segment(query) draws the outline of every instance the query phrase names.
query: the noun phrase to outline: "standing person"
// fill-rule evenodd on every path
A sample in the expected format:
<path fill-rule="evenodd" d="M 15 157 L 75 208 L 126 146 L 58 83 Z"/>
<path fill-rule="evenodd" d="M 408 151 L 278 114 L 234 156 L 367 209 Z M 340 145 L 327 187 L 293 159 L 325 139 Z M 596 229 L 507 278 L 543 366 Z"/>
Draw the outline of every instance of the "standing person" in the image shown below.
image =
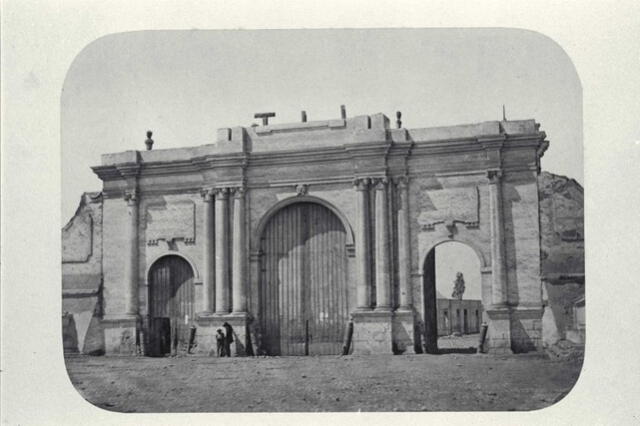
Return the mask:
<path fill-rule="evenodd" d="M 223 329 L 217 329 L 216 339 L 217 349 L 217 356 L 220 357 L 224 357 L 225 355 L 225 336 L 222 330 Z"/>
<path fill-rule="evenodd" d="M 225 329 L 225 348 L 226 356 L 229 357 L 231 356 L 231 344 L 234 340 L 233 339 L 233 330 L 231 326 L 231 325 L 226 322 L 222 325 Z"/>

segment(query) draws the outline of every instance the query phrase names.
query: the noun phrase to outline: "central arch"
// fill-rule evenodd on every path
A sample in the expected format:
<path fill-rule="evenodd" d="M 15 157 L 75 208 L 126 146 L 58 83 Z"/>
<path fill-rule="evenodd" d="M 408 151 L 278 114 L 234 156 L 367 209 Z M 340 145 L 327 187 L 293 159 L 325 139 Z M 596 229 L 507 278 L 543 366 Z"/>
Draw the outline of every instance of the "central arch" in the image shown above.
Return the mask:
<path fill-rule="evenodd" d="M 302 201 L 288 204 L 273 214 L 265 224 L 260 240 L 262 253 L 259 299 L 260 307 L 261 349 L 270 355 L 304 355 L 341 354 L 345 329 L 349 319 L 347 280 L 347 231 L 341 219 L 327 207 L 316 202 Z"/>

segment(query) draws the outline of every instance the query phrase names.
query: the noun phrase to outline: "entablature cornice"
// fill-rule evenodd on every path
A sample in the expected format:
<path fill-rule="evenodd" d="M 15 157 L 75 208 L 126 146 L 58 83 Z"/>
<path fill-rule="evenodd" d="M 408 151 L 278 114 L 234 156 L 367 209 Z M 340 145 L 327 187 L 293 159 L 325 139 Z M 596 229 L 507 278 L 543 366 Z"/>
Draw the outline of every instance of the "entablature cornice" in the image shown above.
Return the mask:
<path fill-rule="evenodd" d="M 330 147 L 332 148 L 312 149 L 302 151 L 298 150 L 265 152 L 249 154 L 248 160 L 249 166 L 265 166 L 287 164 L 296 164 L 315 163 L 341 161 L 345 161 L 351 159 L 342 147 Z"/>

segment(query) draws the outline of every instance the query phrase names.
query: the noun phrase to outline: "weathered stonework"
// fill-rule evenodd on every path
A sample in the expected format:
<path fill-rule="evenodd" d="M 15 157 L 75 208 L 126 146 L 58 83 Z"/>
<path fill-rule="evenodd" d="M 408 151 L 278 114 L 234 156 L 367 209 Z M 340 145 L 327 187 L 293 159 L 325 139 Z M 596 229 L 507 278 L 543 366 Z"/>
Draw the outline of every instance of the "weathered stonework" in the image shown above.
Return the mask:
<path fill-rule="evenodd" d="M 544 312 L 542 320 L 542 342 L 545 347 L 551 346 L 563 339 L 571 340 L 575 343 L 584 343 L 584 324 L 575 312 L 584 309 L 584 242 L 583 189 L 575 180 L 545 172 L 539 174 L 540 224 L 542 292 Z"/>
<path fill-rule="evenodd" d="M 540 350 L 544 334 L 542 281 L 541 228 L 546 224 L 539 188 L 539 163 L 548 143 L 534 120 L 491 122 L 460 126 L 418 129 L 390 129 L 387 117 L 379 114 L 335 120 L 220 129 L 214 144 L 179 149 L 136 151 L 102 155 L 102 164 L 93 168 L 105 185 L 95 209 L 87 213 L 86 200 L 63 233 L 63 275 L 86 273 L 99 278 L 99 315 L 93 329 L 100 329 L 106 353 L 146 353 L 149 339 L 159 339 L 150 319 L 154 314 L 154 280 L 163 279 L 154 270 L 168 256 L 177 256 L 187 263 L 194 295 L 180 296 L 183 313 L 172 318 L 171 327 L 196 327 L 192 353 L 215 353 L 215 332 L 225 321 L 233 327 L 236 356 L 263 352 L 267 335 L 275 331 L 260 329 L 264 303 L 285 303 L 283 296 L 265 296 L 264 270 L 286 264 L 313 282 L 331 281 L 322 270 L 310 271 L 294 262 L 297 251 L 283 252 L 277 265 L 267 266 L 265 231 L 283 210 L 300 202 L 319 206 L 334 215 L 344 237 L 343 289 L 354 331 L 350 343 L 341 329 L 334 332 L 333 347 L 349 346 L 352 353 L 409 353 L 423 351 L 426 315 L 424 299 L 425 259 L 437 245 L 450 240 L 465 243 L 477 253 L 481 268 L 484 319 L 488 324 L 487 349 L 497 352 Z M 575 237 L 566 204 L 553 201 L 562 242 Z M 297 331 L 304 320 L 318 327 L 328 320 L 328 310 L 319 302 L 315 316 L 300 318 Z M 75 324 L 88 322 L 84 314 L 74 314 Z M 311 341 L 313 332 L 308 331 L 297 338 Z M 327 301 L 334 290 L 327 286 Z M 330 248 L 322 251 L 330 259 Z"/>

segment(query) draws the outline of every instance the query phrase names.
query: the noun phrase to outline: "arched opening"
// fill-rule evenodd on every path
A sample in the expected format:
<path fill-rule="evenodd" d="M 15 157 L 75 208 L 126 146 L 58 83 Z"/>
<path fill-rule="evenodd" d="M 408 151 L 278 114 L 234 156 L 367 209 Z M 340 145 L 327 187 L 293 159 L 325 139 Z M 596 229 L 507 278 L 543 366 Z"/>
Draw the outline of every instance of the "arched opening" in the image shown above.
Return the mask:
<path fill-rule="evenodd" d="M 194 321 L 194 272 L 190 265 L 184 258 L 174 255 L 169 255 L 158 258 L 151 267 L 148 274 L 149 292 L 149 326 L 147 355 L 156 356 L 163 356 L 172 352 L 177 352 L 187 348 L 189 337 L 189 330 Z"/>
<path fill-rule="evenodd" d="M 455 241 L 447 241 L 433 247 L 426 256 L 423 269 L 424 326 L 425 352 L 430 353 L 439 353 L 450 352 L 471 353 L 475 352 L 478 344 L 483 308 L 482 304 L 481 261 L 475 251 L 468 245 Z"/>
<path fill-rule="evenodd" d="M 299 202 L 286 205 L 270 217 L 261 235 L 261 272 L 259 292 L 260 326 L 259 352 L 271 355 L 306 355 L 341 354 L 345 331 L 349 318 L 347 272 L 346 230 L 340 218 L 325 206 L 312 202 Z"/>

